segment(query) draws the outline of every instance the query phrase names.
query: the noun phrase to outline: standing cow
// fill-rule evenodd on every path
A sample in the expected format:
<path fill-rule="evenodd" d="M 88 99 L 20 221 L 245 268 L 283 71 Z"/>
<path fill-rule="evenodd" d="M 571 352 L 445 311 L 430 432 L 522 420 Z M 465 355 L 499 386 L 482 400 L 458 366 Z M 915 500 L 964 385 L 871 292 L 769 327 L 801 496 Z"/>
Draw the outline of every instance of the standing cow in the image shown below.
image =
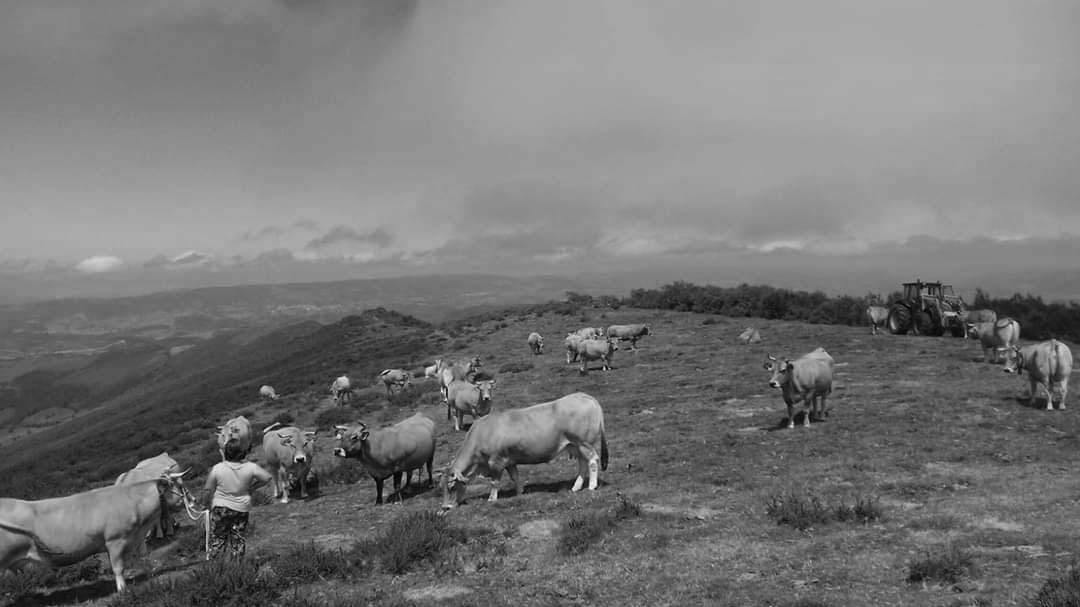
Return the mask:
<path fill-rule="evenodd" d="M 613 325 L 608 327 L 606 333 L 606 337 L 610 339 L 614 338 L 620 341 L 630 341 L 631 345 L 631 350 L 636 350 L 636 343 L 638 339 L 652 334 L 649 325 L 645 324 L 632 324 L 630 325 Z"/>
<path fill-rule="evenodd" d="M 611 359 L 615 351 L 619 349 L 618 345 L 614 339 L 609 338 L 607 339 L 588 339 L 577 342 L 577 352 L 580 363 L 580 373 L 584 374 L 588 374 L 588 362 L 595 360 L 600 360 L 602 370 L 607 371 L 611 369 Z"/>
<path fill-rule="evenodd" d="M 819 421 L 826 416 L 826 400 L 832 389 L 833 359 L 824 349 L 820 348 L 793 361 L 789 359 L 780 360 L 770 355 L 766 356 L 764 367 L 772 373 L 769 382 L 770 387 L 781 389 L 788 414 L 788 429 L 794 429 L 795 403 L 801 402 L 805 413 L 803 421 L 804 427 L 809 427 L 816 406 Z"/>
<path fill-rule="evenodd" d="M 993 323 L 997 321 L 997 315 L 995 311 L 990 309 L 979 309 L 975 310 L 964 310 L 959 313 L 959 317 L 966 328 L 969 324 L 988 323 Z M 971 337 L 968 331 L 965 331 L 964 339 L 967 339 Z"/>
<path fill-rule="evenodd" d="M 516 466 L 551 462 L 564 451 L 578 460 L 578 475 L 571 489 L 575 493 L 584 487 L 587 478 L 589 491 L 598 487 L 598 471 L 607 469 L 609 459 L 602 410 L 597 400 L 588 394 L 577 392 L 555 400 L 520 409 L 512 409 L 494 413 L 476 421 L 470 429 L 453 461 L 443 476 L 443 509 L 453 508 L 464 501 L 466 486 L 477 474 L 490 480 L 489 501 L 497 501 L 498 485 L 504 470 L 509 473 L 517 494 L 522 494 L 522 484 Z"/>
<path fill-rule="evenodd" d="M 1005 349 L 1017 345 L 1020 337 L 1020 326 L 1018 322 L 1008 317 L 1004 317 L 993 322 L 973 323 L 967 323 L 968 335 L 979 340 L 983 352 L 984 360 L 997 363 Z"/>
<path fill-rule="evenodd" d="M 263 448 L 266 466 L 273 476 L 275 498 L 280 498 L 281 503 L 285 504 L 289 503 L 289 489 L 295 479 L 299 482 L 301 499 L 307 499 L 307 476 L 310 471 L 315 448 L 316 432 L 305 432 L 294 426 L 279 428 L 280 423 L 276 422 L 263 431 Z"/>
<path fill-rule="evenodd" d="M 865 314 L 872 330 L 872 335 L 876 335 L 879 327 L 884 327 L 888 317 L 888 308 L 878 305 L 871 305 L 866 308 Z"/>
<path fill-rule="evenodd" d="M 448 388 L 451 382 L 457 379 L 461 379 L 468 380 L 470 375 L 473 374 L 483 366 L 479 356 L 475 356 L 467 361 L 452 362 L 444 361 L 442 367 L 438 372 L 438 376 L 440 383 L 440 392 L 443 399 L 444 403 L 448 401 Z"/>
<path fill-rule="evenodd" d="M 219 426 L 216 436 L 218 443 L 220 453 L 224 458 L 224 451 L 227 444 L 232 443 L 243 453 L 246 454 L 250 451 L 252 445 L 251 428 L 250 422 L 245 417 L 241 415 L 227 421 L 225 425 Z"/>
<path fill-rule="evenodd" d="M 72 565 L 103 551 L 108 553 L 118 592 L 125 592 L 124 561 L 145 539 L 148 531 L 159 520 L 163 498 L 170 509 L 193 501 L 180 481 L 185 472 L 164 472 L 160 477 L 95 489 L 67 496 L 34 501 L 0 498 L 0 570 L 7 569 L 21 561 L 32 560 L 53 567 Z"/>
<path fill-rule="evenodd" d="M 278 399 L 278 395 L 273 387 L 269 385 L 262 385 L 259 390 L 260 396 L 263 400 L 267 400 L 272 401 Z"/>
<path fill-rule="evenodd" d="M 491 392 L 497 381 L 493 378 L 484 380 L 471 382 L 464 380 L 453 380 L 448 389 L 447 414 L 448 421 L 453 418 L 455 430 L 459 432 L 464 421 L 464 415 L 468 414 L 473 417 L 473 421 L 490 413 L 492 405 Z"/>
<path fill-rule="evenodd" d="M 527 340 L 528 345 L 533 355 L 538 355 L 542 354 L 544 344 L 542 336 L 536 332 L 531 332 L 528 337 Z"/>
<path fill-rule="evenodd" d="M 1005 350 L 1005 365 L 1003 370 L 1007 373 L 1015 373 L 1019 375 L 1026 370 L 1029 376 L 1030 386 L 1029 406 L 1034 406 L 1037 398 L 1037 386 L 1042 386 L 1047 398 L 1046 410 L 1053 410 L 1054 394 L 1060 394 L 1058 409 L 1064 410 L 1067 393 L 1068 380 L 1071 373 L 1073 358 L 1068 345 L 1056 340 L 1052 339 L 1040 343 L 1021 346 L 1013 345 Z"/>
<path fill-rule="evenodd" d="M 435 424 L 430 418 L 418 413 L 390 427 L 369 432 L 363 423 L 335 426 L 340 444 L 333 452 L 337 457 L 357 459 L 376 483 L 376 504 L 383 504 L 383 485 L 386 478 L 393 476 L 395 494 L 401 502 L 401 477 L 404 472 L 407 480 L 411 470 L 427 466 L 429 486 L 433 481 L 433 464 L 435 444 Z M 421 476 L 418 472 L 418 483 Z"/>
<path fill-rule="evenodd" d="M 334 401 L 340 405 L 351 399 L 351 383 L 349 378 L 344 373 L 333 381 L 330 387 L 330 392 Z"/>
<path fill-rule="evenodd" d="M 388 396 L 393 394 L 392 387 L 396 386 L 401 391 L 405 389 L 409 386 L 411 379 L 411 374 L 407 371 L 400 369 L 385 369 L 377 376 L 385 385 Z"/>

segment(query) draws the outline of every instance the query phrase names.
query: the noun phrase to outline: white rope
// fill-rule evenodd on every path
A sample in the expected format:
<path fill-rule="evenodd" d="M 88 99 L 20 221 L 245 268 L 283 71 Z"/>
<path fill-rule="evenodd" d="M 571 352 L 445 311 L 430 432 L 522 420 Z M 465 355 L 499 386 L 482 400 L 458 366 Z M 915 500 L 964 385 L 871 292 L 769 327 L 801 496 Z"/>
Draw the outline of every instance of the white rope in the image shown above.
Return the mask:
<path fill-rule="evenodd" d="M 184 498 L 183 500 L 187 516 L 192 520 L 196 522 L 200 518 L 204 518 L 204 541 L 205 559 L 210 561 L 210 513 L 209 509 L 203 510 L 197 510 L 190 504 L 195 500 L 190 495 L 186 488 L 183 488 Z"/>

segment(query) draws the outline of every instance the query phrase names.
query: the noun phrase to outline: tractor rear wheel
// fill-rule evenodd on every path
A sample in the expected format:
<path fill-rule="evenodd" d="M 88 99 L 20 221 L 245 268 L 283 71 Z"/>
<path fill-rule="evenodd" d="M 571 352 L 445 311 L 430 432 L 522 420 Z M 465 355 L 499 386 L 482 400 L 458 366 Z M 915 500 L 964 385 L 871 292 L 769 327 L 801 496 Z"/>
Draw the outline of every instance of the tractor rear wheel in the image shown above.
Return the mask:
<path fill-rule="evenodd" d="M 888 330 L 893 334 L 906 334 L 911 328 L 912 317 L 911 312 L 906 305 L 899 303 L 894 303 L 890 308 L 886 323 Z"/>

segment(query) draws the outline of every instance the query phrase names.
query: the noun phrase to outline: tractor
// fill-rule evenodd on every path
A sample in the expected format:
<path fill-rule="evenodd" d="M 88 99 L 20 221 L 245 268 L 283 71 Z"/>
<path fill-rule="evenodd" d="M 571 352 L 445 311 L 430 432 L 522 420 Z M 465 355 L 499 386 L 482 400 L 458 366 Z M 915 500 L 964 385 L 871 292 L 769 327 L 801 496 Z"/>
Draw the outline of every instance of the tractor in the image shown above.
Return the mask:
<path fill-rule="evenodd" d="M 966 309 L 966 305 L 961 297 L 955 294 L 952 285 L 944 285 L 940 282 L 924 282 L 917 279 L 915 282 L 903 283 L 903 296 L 890 304 L 886 325 L 892 334 L 906 334 L 910 332 L 921 335 L 941 336 L 947 331 L 952 335 L 958 337 L 964 336 L 965 330 L 962 314 Z"/>

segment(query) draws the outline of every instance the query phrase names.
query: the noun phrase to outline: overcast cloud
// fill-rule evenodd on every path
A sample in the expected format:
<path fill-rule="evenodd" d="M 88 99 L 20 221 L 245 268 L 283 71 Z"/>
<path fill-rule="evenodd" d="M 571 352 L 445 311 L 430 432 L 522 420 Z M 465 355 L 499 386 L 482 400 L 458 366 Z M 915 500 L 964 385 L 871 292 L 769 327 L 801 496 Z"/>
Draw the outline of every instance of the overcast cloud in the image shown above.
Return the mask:
<path fill-rule="evenodd" d="M 397 0 L 0 0 L 0 199 L 0 259 L 55 259 L 99 271 L 159 257 L 177 264 L 185 252 L 200 252 L 190 263 L 224 259 L 262 261 L 327 258 L 400 265 L 402 272 L 465 260 L 488 271 L 551 266 L 601 258 L 612 266 L 644 257 L 787 249 L 836 255 L 861 254 L 923 235 L 945 240 L 1071 238 L 1080 236 L 1080 34 L 1080 5 L 1070 0 L 738 2 L 621 0 L 521 2 L 412 2 Z"/>

